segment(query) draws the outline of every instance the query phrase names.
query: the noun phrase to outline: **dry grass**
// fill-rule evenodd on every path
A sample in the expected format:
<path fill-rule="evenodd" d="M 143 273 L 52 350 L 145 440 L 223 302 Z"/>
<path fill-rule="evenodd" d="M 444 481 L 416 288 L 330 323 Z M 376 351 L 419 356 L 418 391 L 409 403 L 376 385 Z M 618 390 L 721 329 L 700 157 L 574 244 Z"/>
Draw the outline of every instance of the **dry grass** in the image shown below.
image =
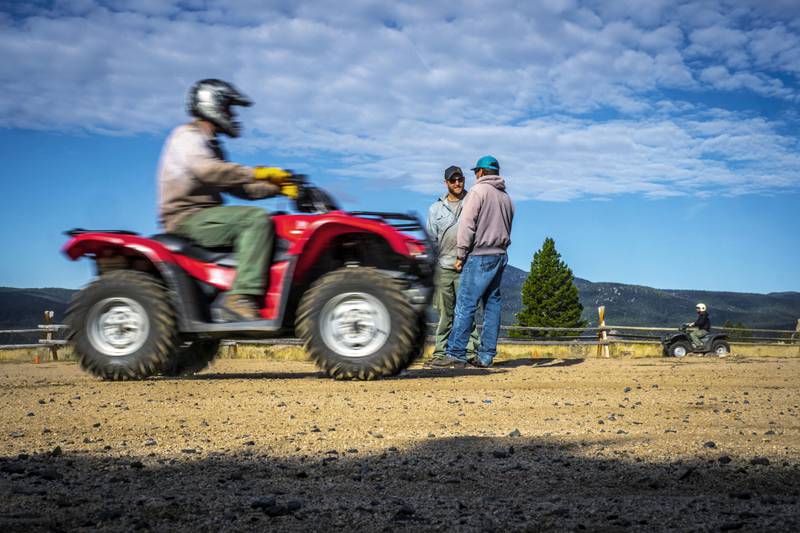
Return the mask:
<path fill-rule="evenodd" d="M 305 351 L 301 346 L 287 345 L 245 345 L 242 344 L 234 346 L 222 346 L 217 357 L 231 359 L 264 359 L 278 361 L 304 361 L 309 359 Z"/>
<path fill-rule="evenodd" d="M 584 359 L 598 356 L 597 346 L 568 344 L 558 345 L 539 345 L 499 344 L 497 361 L 533 358 Z M 295 345 L 249 345 L 242 344 L 235 346 L 224 346 L 220 348 L 219 359 L 239 359 L 285 361 L 307 361 L 308 357 L 303 348 Z M 800 357 L 800 345 L 761 345 L 732 343 L 733 356 L 760 357 Z M 610 357 L 615 358 L 636 358 L 661 357 L 661 345 L 655 344 L 613 343 L 610 347 Z M 0 350 L 0 362 L 32 362 L 38 354 L 41 362 L 50 361 L 50 352 L 45 348 L 31 348 L 27 349 Z M 71 346 L 58 348 L 59 361 L 75 361 Z M 433 350 L 433 344 L 427 344 L 422 360 L 429 358 Z"/>
<path fill-rule="evenodd" d="M 41 348 L 14 349 L 0 350 L 0 362 L 33 362 L 38 354 L 41 362 L 51 361 L 50 350 L 43 347 Z M 60 347 L 57 352 L 59 361 L 74 361 L 74 356 L 72 347 Z"/>

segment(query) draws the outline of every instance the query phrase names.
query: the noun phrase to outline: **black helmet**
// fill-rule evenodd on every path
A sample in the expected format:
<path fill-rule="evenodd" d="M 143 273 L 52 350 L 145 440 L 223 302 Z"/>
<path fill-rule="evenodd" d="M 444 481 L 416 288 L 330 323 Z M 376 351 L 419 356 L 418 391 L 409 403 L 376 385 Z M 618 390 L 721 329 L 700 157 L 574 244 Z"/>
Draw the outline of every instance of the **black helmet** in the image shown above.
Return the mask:
<path fill-rule="evenodd" d="M 235 115 L 231 107 L 235 105 L 242 106 L 252 106 L 252 101 L 242 94 L 231 84 L 217 79 L 204 79 L 194 84 L 189 92 L 187 104 L 188 111 L 191 115 L 201 119 L 207 120 L 215 125 L 221 131 L 231 137 L 239 137 L 241 129 L 241 124 L 235 120 Z"/>

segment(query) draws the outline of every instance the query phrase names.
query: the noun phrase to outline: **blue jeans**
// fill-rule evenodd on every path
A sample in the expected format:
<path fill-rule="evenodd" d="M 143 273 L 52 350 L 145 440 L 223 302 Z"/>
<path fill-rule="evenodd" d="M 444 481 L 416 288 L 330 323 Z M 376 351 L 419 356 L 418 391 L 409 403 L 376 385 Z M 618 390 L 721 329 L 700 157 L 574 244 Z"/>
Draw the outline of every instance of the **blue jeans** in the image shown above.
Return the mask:
<path fill-rule="evenodd" d="M 452 329 L 447 346 L 446 354 L 451 357 L 466 361 L 466 349 L 478 303 L 482 301 L 484 310 L 484 322 L 480 345 L 476 354 L 482 363 L 490 364 L 496 354 L 496 347 L 500 329 L 501 311 L 501 295 L 500 290 L 502 274 L 508 261 L 507 254 L 497 254 L 493 255 L 470 255 L 465 263 L 461 276 L 461 281 L 456 300 L 455 315 Z"/>

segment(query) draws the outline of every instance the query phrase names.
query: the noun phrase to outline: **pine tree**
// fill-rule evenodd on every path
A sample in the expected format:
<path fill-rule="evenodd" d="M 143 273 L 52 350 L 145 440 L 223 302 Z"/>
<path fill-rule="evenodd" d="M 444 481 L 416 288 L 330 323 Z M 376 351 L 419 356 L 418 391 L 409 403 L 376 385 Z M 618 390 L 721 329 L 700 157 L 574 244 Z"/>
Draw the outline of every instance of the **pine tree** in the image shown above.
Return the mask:
<path fill-rule="evenodd" d="M 744 331 L 735 331 L 730 333 L 731 338 L 743 339 L 747 339 L 752 338 L 753 334 L 746 325 L 740 322 L 734 323 L 730 320 L 725 320 L 723 327 L 728 328 L 736 328 Z"/>
<path fill-rule="evenodd" d="M 547 327 L 584 327 L 585 323 L 581 318 L 583 307 L 580 302 L 578 290 L 574 283 L 574 277 L 571 270 L 561 258 L 555 247 L 554 239 L 547 237 L 540 250 L 535 253 L 531 265 L 530 272 L 522 288 L 522 309 L 517 315 L 518 325 L 530 327 L 540 326 Z M 545 333 L 531 332 L 537 336 L 546 336 Z M 556 332 L 550 336 L 564 336 L 564 334 Z"/>

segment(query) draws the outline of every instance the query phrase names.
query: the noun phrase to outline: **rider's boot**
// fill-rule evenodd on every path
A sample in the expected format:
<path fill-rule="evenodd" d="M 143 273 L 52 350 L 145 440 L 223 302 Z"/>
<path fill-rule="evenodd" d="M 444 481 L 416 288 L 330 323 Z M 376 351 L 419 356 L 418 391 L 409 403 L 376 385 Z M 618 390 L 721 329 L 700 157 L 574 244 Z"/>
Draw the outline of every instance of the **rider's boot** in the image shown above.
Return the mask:
<path fill-rule="evenodd" d="M 261 319 L 255 299 L 253 296 L 238 294 L 225 294 L 222 298 L 218 305 L 213 308 L 213 317 L 215 322 L 224 322 L 255 321 Z"/>

